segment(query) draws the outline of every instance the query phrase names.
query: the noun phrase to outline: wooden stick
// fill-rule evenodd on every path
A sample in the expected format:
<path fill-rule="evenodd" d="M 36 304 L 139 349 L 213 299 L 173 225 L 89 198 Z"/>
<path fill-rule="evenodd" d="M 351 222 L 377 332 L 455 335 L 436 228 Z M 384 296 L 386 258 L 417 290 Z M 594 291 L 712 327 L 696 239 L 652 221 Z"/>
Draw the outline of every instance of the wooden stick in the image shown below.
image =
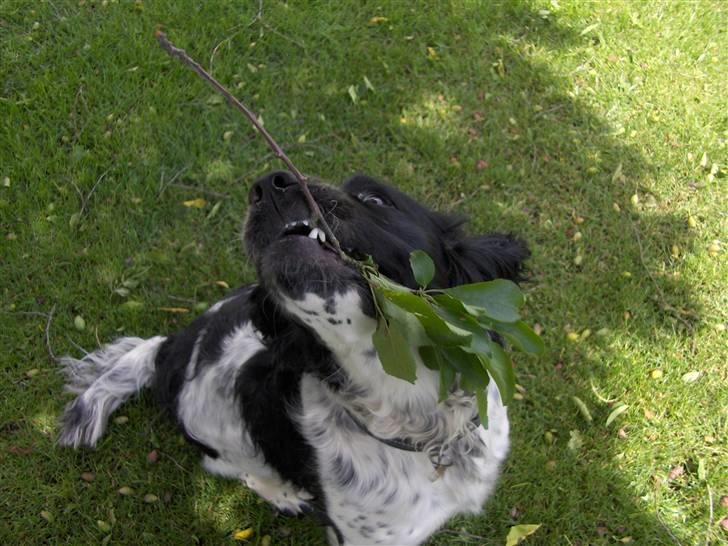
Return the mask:
<path fill-rule="evenodd" d="M 178 59 L 190 68 L 222 95 L 226 98 L 229 104 L 241 112 L 245 116 L 264 138 L 276 157 L 282 160 L 294 176 L 298 182 L 313 216 L 312 220 L 314 225 L 320 225 L 326 236 L 327 241 L 346 262 L 353 262 L 343 251 L 338 240 L 325 220 L 321 211 L 308 188 L 308 178 L 299 171 L 275 140 L 259 121 L 257 115 L 235 97 L 220 83 L 206 71 L 182 49 L 175 47 L 168 39 L 164 32 L 157 30 L 155 34 L 160 46 L 171 56 Z"/>

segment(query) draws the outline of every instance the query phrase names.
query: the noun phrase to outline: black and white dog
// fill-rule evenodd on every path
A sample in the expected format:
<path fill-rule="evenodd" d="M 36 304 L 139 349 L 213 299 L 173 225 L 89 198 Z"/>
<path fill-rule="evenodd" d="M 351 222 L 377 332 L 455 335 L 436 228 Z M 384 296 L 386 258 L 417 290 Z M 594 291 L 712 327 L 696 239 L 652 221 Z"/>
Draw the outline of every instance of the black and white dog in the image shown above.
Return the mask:
<path fill-rule="evenodd" d="M 438 402 L 439 376 L 419 362 L 415 385 L 389 376 L 382 369 L 371 340 L 377 323 L 371 294 L 360 274 L 328 248 L 321 230 L 309 226 L 309 209 L 292 174 L 276 171 L 253 184 L 244 237 L 248 255 L 257 268 L 259 283 L 244 287 L 215 305 L 180 333 L 148 339 L 122 338 L 79 360 L 64 358 L 68 390 L 79 395 L 66 407 L 59 443 L 75 447 L 96 445 L 112 412 L 141 388 L 148 387 L 176 419 L 186 437 L 203 451 L 203 467 L 211 473 L 240 480 L 284 513 L 314 512 L 326 523 L 331 544 L 420 544 L 456 513 L 479 513 L 495 484 L 509 445 L 507 412 L 492 381 L 488 391 L 488 429 L 479 426 L 473 396 L 457 388 L 444 402 Z M 386 277 L 415 288 L 408 261 L 411 250 L 423 249 L 436 263 L 435 288 L 498 278 L 516 279 L 529 252 L 523 242 L 500 233 L 470 237 L 461 230 L 462 220 L 428 210 L 404 194 L 365 176 L 356 176 L 339 188 L 311 183 L 310 190 L 343 248 L 352 256 L 371 256 Z"/>

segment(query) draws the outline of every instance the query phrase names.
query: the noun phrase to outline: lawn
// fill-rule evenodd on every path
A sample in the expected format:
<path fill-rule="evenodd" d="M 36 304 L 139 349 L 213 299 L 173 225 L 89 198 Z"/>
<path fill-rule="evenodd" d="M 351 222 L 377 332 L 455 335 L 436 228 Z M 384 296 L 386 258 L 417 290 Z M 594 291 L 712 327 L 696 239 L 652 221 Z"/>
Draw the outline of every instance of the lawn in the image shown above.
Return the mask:
<path fill-rule="evenodd" d="M 526 285 L 528 320 L 540 330 L 548 350 L 539 359 L 515 355 L 520 394 L 511 406 L 513 449 L 498 489 L 480 517 L 457 518 L 430 543 L 502 545 L 511 524 L 542 524 L 526 544 L 719 544 L 728 537 L 720 521 L 728 516 L 728 381 L 726 228 L 728 17 L 724 2 L 584 2 L 561 0 L 429 3 L 337 1 L 259 2 L 43 1 L 3 0 L 0 4 L 0 498 L 0 544 L 232 544 L 235 530 L 253 528 L 247 544 L 322 544 L 323 536 L 311 519 L 282 519 L 239 485 L 204 475 L 195 453 L 145 395 L 120 409 L 97 449 L 75 452 L 55 446 L 55 422 L 67 400 L 50 354 L 80 353 L 122 334 L 149 336 L 178 329 L 232 287 L 255 278 L 238 240 L 251 182 L 279 164 L 247 123 L 193 74 L 159 49 L 153 37 L 157 25 L 256 110 L 302 171 L 338 182 L 359 170 L 380 177 L 442 210 L 470 215 L 472 231 L 509 230 L 529 240 L 533 253 Z"/>

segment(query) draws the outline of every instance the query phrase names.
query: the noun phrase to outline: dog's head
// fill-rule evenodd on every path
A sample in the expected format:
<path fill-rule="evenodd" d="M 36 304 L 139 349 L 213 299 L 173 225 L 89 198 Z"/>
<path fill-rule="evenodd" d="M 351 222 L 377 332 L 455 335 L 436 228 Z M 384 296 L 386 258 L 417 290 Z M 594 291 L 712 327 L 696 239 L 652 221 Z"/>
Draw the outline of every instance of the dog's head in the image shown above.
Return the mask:
<path fill-rule="evenodd" d="M 409 265 L 409 255 L 415 249 L 424 250 L 433 260 L 437 271 L 430 287 L 441 288 L 496 278 L 517 280 L 529 253 L 524 242 L 510 236 L 497 233 L 478 236 L 467 235 L 462 231 L 463 218 L 431 211 L 406 195 L 367 176 L 356 175 L 339 188 L 317 183 L 308 184 L 310 191 L 344 250 L 355 259 L 371 256 L 383 274 L 395 281 L 412 288 L 417 287 Z M 257 268 L 261 284 L 275 293 L 281 291 L 291 299 L 299 299 L 309 292 L 325 298 L 364 284 L 358 272 L 339 258 L 323 240 L 322 232 L 312 230 L 311 215 L 302 191 L 292 174 L 281 170 L 265 176 L 252 185 L 249 197 L 250 205 L 245 230 L 245 242 L 248 255 Z"/>

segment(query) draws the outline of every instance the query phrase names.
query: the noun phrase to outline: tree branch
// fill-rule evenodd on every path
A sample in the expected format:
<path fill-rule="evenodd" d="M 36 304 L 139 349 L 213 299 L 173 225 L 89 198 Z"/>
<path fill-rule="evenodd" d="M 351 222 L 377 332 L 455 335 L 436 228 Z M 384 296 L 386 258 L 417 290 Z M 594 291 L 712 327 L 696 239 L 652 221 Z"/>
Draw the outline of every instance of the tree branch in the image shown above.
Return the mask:
<path fill-rule="evenodd" d="M 324 218 L 318 205 L 312 196 L 308 188 L 308 178 L 300 172 L 283 150 L 258 120 L 258 116 L 231 94 L 228 90 L 206 71 L 182 49 L 175 47 L 168 39 L 164 32 L 157 30 L 155 34 L 160 46 L 171 56 L 177 58 L 195 72 L 218 92 L 225 97 L 230 105 L 241 112 L 245 116 L 264 138 L 276 157 L 283 161 L 299 183 L 312 215 L 312 223 L 321 227 L 325 233 L 327 241 L 346 262 L 353 262 L 342 250 L 339 242 Z"/>

